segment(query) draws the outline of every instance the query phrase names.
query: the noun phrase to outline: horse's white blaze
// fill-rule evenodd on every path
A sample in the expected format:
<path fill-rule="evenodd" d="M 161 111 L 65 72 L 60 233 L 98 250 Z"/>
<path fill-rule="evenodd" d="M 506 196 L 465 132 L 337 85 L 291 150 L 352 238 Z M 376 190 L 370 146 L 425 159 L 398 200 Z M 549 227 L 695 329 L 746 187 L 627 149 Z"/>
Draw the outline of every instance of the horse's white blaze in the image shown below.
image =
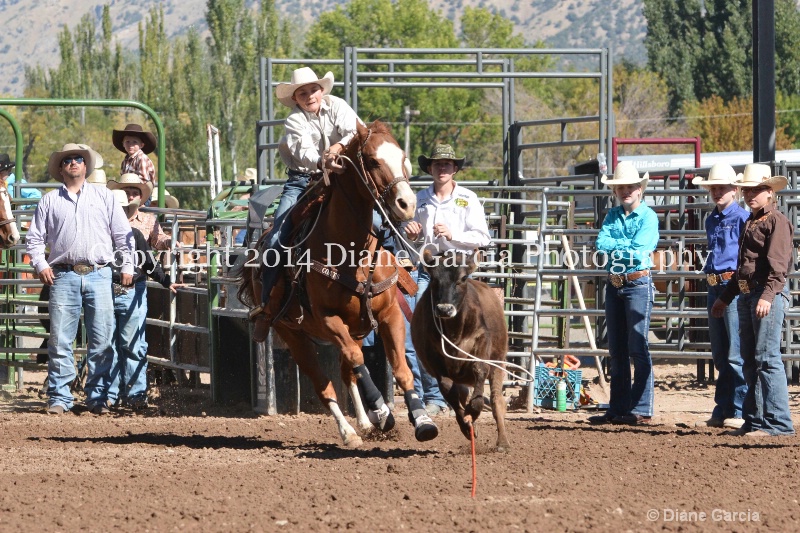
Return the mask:
<path fill-rule="evenodd" d="M 3 189 L 3 192 L 0 196 L 2 198 L 3 206 L 3 219 L 12 219 L 13 217 L 9 194 L 8 195 L 7 189 Z M 11 238 L 15 244 L 20 241 L 20 236 L 15 222 L 8 224 Z"/>
<path fill-rule="evenodd" d="M 383 142 L 376 151 L 376 157 L 383 160 L 388 167 L 394 178 L 400 178 L 410 175 L 410 164 L 405 156 L 404 152 L 396 145 L 388 142 Z M 403 221 L 409 220 L 414 217 L 416 208 L 416 196 L 411 189 L 407 182 L 401 182 L 396 185 L 396 195 L 395 200 L 389 207 L 397 219 Z M 403 173 L 405 168 L 408 173 Z"/>

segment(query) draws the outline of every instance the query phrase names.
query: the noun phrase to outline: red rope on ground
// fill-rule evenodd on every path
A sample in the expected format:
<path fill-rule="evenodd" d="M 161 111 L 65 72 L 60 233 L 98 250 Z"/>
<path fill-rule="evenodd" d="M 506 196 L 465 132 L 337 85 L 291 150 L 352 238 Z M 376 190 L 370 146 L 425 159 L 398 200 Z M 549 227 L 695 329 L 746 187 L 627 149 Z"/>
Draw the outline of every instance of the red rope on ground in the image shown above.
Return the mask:
<path fill-rule="evenodd" d="M 474 432 L 472 424 L 470 424 L 471 453 L 472 461 L 472 484 L 471 497 L 474 498 L 476 493 L 477 477 L 476 456 L 475 449 L 475 445 Z"/>

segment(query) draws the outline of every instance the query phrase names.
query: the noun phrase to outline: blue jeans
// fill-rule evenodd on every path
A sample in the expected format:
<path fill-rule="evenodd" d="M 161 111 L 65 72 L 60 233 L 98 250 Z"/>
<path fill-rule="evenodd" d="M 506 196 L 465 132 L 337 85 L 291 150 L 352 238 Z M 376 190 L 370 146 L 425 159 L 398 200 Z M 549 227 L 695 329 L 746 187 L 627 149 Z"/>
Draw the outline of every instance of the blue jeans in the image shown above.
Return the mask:
<path fill-rule="evenodd" d="M 625 283 L 622 287 L 616 288 L 609 282 L 606 286 L 605 312 L 608 334 L 608 344 L 610 359 L 610 402 L 608 416 L 639 415 L 648 417 L 653 415 L 654 380 L 652 361 L 650 354 L 648 337 L 651 313 L 654 300 L 654 290 L 650 276 L 646 276 Z M 633 363 L 633 381 L 631 377 L 631 363 Z"/>
<path fill-rule="evenodd" d="M 48 406 L 60 405 L 67 410 L 72 408 L 74 400 L 69 388 L 76 375 L 74 354 L 72 347 L 76 337 L 81 311 L 83 307 L 87 341 L 87 379 L 85 387 L 87 408 L 106 403 L 114 352 L 112 342 L 114 327 L 113 300 L 111 286 L 111 269 L 106 267 L 82 276 L 70 270 L 55 267 L 53 271 L 55 279 L 50 291 L 49 309 L 50 317 L 50 335 L 48 345 L 49 358 L 47 388 Z"/>
<path fill-rule="evenodd" d="M 715 391 L 715 406 L 710 417 L 718 419 L 742 418 L 742 406 L 747 388 L 742 369 L 743 363 L 740 351 L 739 322 L 736 298 L 726 309 L 723 318 L 712 318 L 710 311 L 714 303 L 726 288 L 727 282 L 713 286 L 708 286 L 707 308 L 709 312 L 708 324 L 712 358 L 718 373 Z"/>
<path fill-rule="evenodd" d="M 147 344 L 145 340 L 145 321 L 147 312 L 146 295 L 146 280 L 141 280 L 130 290 L 125 294 L 114 297 L 114 310 L 116 326 L 114 337 L 115 354 L 111 372 L 111 383 L 108 393 L 108 400 L 114 404 L 120 398 L 129 402 L 146 401 L 147 381 Z"/>
<path fill-rule="evenodd" d="M 302 176 L 289 177 L 283 189 L 282 195 L 277 208 L 274 213 L 274 221 L 273 226 L 266 239 L 264 248 L 268 265 L 262 265 L 262 302 L 265 306 L 269 302 L 271 291 L 285 262 L 287 250 L 282 247 L 288 245 L 293 226 L 289 215 L 292 208 L 309 185 L 310 176 Z"/>
<path fill-rule="evenodd" d="M 420 373 L 422 385 L 425 395 L 425 403 L 433 403 L 442 407 L 447 407 L 447 403 L 440 391 L 438 382 L 436 378 L 430 375 L 424 367 L 420 365 Z M 428 287 L 430 283 L 430 275 L 417 264 L 417 270 L 411 274 L 418 286 L 418 290 L 412 308 L 413 311 L 416 307 L 416 303 L 420 300 L 423 293 Z M 410 324 L 407 323 L 407 335 L 410 339 Z"/>
<path fill-rule="evenodd" d="M 378 237 L 380 243 L 383 248 L 394 254 L 396 253 L 394 235 L 391 229 L 387 226 L 386 228 L 382 228 L 383 221 L 382 216 L 376 207 L 373 211 L 373 229 Z"/>
<path fill-rule="evenodd" d="M 743 374 L 748 387 L 743 404 L 743 417 L 745 421 L 745 427 L 751 430 L 762 430 L 772 435 L 793 435 L 794 430 L 789 409 L 787 379 L 781 356 L 781 343 L 785 310 L 788 300 L 788 291 L 776 295 L 767 316 L 760 319 L 756 316 L 755 309 L 763 289 L 739 295 L 738 305 L 741 351 L 744 363 Z"/>

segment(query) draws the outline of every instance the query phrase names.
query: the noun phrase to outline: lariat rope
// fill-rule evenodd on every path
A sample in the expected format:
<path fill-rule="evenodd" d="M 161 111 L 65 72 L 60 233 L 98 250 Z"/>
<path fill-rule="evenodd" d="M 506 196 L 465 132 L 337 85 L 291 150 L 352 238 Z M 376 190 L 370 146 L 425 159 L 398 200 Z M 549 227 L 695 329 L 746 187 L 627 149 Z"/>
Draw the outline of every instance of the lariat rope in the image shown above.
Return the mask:
<path fill-rule="evenodd" d="M 456 345 L 444 334 L 441 322 L 441 318 L 436 315 L 435 310 L 435 305 L 432 297 L 430 297 L 432 314 L 436 328 L 441 337 L 441 343 L 442 353 L 449 358 L 456 361 L 471 362 L 480 362 L 499 369 L 513 379 L 527 383 L 535 381 L 535 377 L 530 371 L 519 365 L 508 362 L 497 363 L 493 361 L 479 358 L 467 352 Z M 445 341 L 456 350 L 467 357 L 458 357 L 448 354 L 446 348 Z M 520 370 L 531 377 L 529 378 L 520 376 L 511 372 L 504 367 L 512 367 Z"/>

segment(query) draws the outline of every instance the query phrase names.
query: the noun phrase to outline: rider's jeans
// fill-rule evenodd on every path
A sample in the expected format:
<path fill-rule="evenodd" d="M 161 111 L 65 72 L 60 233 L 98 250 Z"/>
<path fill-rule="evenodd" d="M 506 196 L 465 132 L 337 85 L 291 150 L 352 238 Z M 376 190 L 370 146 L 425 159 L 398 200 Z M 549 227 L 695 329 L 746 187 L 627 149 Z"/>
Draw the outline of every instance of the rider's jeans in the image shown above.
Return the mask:
<path fill-rule="evenodd" d="M 290 234 L 293 228 L 289 214 L 291 209 L 297 202 L 308 186 L 310 179 L 309 175 L 299 175 L 294 177 L 290 177 L 285 184 L 279 204 L 274 213 L 274 224 L 265 241 L 263 259 L 266 263 L 262 268 L 262 302 L 265 307 L 269 301 L 270 295 L 280 271 L 286 263 L 287 251 L 283 246 L 287 246 Z"/>

